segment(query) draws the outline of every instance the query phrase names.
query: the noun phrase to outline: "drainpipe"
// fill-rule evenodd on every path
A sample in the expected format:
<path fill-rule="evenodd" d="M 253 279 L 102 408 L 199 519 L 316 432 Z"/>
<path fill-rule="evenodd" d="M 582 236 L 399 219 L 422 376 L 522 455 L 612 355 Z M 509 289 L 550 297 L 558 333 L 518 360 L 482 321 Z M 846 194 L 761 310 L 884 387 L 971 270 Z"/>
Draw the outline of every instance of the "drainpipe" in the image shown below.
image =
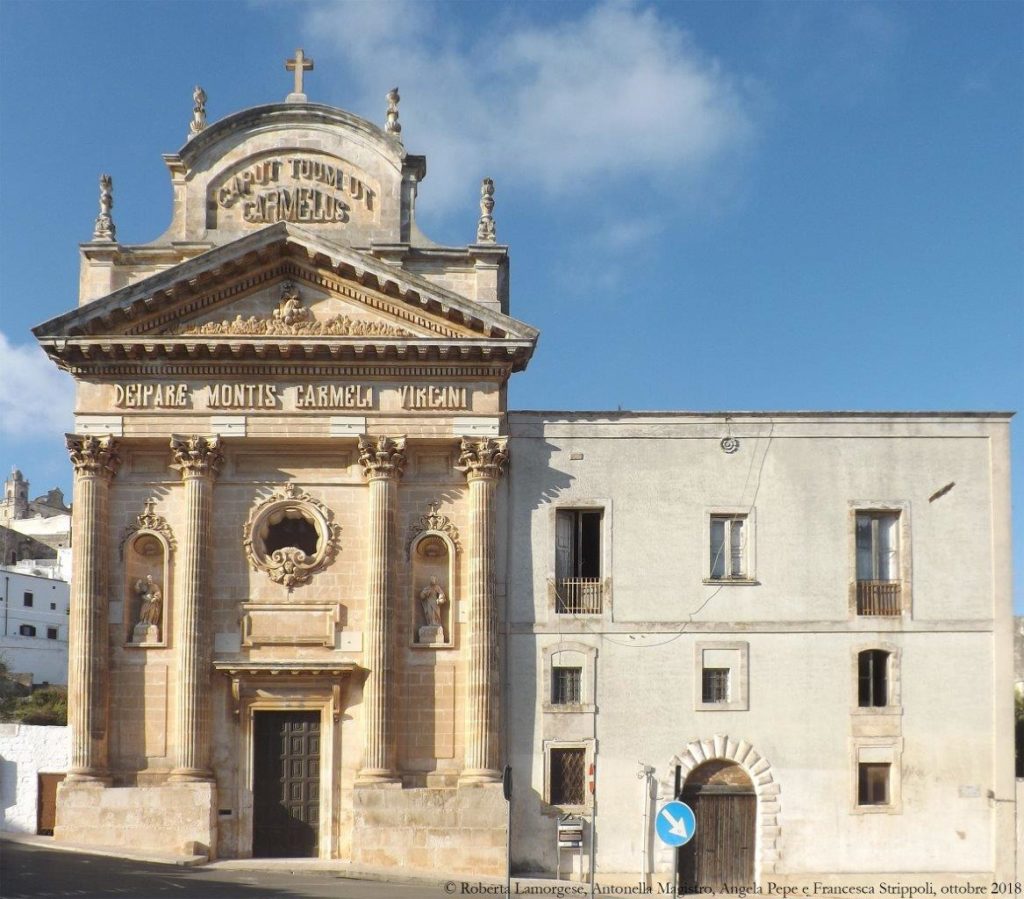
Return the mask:
<path fill-rule="evenodd" d="M 9 597 L 9 575 L 5 575 L 4 606 L 4 637 L 8 636 Z"/>

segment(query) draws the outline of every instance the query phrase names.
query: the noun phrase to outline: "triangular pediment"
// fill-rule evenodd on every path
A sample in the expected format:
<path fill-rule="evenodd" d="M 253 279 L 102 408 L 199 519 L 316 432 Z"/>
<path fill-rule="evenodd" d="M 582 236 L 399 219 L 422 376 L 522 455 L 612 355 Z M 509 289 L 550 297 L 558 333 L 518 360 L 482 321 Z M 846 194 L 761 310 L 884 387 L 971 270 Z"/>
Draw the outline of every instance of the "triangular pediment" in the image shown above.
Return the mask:
<path fill-rule="evenodd" d="M 71 355 L 87 358 L 132 358 L 137 353 L 149 359 L 182 353 L 216 356 L 221 345 L 229 344 L 235 357 L 249 344 L 257 355 L 265 355 L 269 343 L 288 353 L 288 345 L 301 344 L 308 357 L 323 351 L 335 358 L 347 347 L 358 354 L 360 343 L 392 348 L 398 354 L 429 348 L 443 359 L 454 350 L 463 356 L 474 347 L 486 357 L 504 357 L 517 369 L 524 367 L 536 341 L 537 331 L 519 321 L 360 250 L 336 244 L 293 224 L 280 223 L 202 254 L 93 301 L 32 329 L 57 364 L 72 365 Z"/>

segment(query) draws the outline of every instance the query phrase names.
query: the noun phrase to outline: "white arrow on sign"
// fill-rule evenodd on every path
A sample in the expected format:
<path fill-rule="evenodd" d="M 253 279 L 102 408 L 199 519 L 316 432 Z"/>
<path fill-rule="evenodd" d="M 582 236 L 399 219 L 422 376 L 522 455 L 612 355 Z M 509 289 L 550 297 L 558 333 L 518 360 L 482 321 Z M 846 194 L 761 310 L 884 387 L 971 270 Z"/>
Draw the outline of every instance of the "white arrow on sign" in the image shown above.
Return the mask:
<path fill-rule="evenodd" d="M 669 831 L 674 835 L 683 838 L 687 837 L 687 832 L 684 820 L 673 818 L 667 809 L 663 809 L 662 814 L 669 824 Z"/>

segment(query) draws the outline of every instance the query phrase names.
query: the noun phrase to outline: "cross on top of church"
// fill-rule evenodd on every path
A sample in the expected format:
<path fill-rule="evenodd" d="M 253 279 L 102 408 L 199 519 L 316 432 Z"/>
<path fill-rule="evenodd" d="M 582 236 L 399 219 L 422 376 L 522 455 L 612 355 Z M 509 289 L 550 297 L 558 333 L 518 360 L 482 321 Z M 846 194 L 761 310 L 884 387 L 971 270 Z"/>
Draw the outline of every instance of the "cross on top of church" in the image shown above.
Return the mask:
<path fill-rule="evenodd" d="M 304 102 L 306 97 L 303 91 L 303 72 L 314 70 L 314 59 L 305 57 L 303 49 L 299 48 L 295 51 L 295 58 L 286 60 L 285 69 L 294 72 L 294 90 L 287 98 L 287 102 Z"/>

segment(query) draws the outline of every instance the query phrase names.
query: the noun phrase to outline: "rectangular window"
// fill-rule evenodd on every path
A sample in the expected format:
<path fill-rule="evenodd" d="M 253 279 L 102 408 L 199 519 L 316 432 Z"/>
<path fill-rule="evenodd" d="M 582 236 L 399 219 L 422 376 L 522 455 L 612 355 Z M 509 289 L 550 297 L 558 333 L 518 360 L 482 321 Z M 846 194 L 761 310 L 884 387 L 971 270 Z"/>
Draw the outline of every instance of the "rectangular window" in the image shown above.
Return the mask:
<path fill-rule="evenodd" d="M 889 785 L 891 764 L 887 763 L 859 763 L 858 768 L 858 805 L 865 806 L 879 806 L 888 805 L 890 801 Z"/>
<path fill-rule="evenodd" d="M 581 704 L 582 700 L 582 667 L 553 667 L 552 672 L 552 697 L 551 701 L 553 705 Z"/>
<path fill-rule="evenodd" d="M 730 668 L 704 668 L 702 674 L 702 702 L 707 703 L 729 703 L 729 682 Z"/>
<path fill-rule="evenodd" d="M 23 599 L 23 605 L 26 607 L 32 607 L 34 603 L 34 596 L 32 592 L 24 592 Z"/>
<path fill-rule="evenodd" d="M 549 803 L 553 805 L 583 805 L 585 801 L 585 748 L 552 748 L 549 753 L 550 773 Z"/>
<path fill-rule="evenodd" d="M 32 637 L 36 637 L 36 629 L 33 625 L 23 624 L 19 628 L 19 633 L 21 636 Z"/>
<path fill-rule="evenodd" d="M 898 616 L 902 614 L 902 606 L 898 538 L 899 528 L 899 512 L 857 512 L 855 525 L 857 614 L 869 616 Z"/>
<path fill-rule="evenodd" d="M 47 638 L 53 640 L 58 639 L 58 628 L 54 627 L 47 627 Z"/>
<path fill-rule="evenodd" d="M 888 665 L 889 653 L 883 650 L 866 650 L 858 653 L 858 705 L 863 708 L 868 707 L 884 707 L 888 705 Z"/>
<path fill-rule="evenodd" d="M 50 605 L 50 610 L 56 610 L 57 606 L 55 602 L 51 602 Z"/>
<path fill-rule="evenodd" d="M 556 510 L 556 557 L 555 561 L 556 595 L 556 613 L 561 614 L 600 614 L 602 610 L 601 538 L 602 510 Z"/>
<path fill-rule="evenodd" d="M 748 572 L 746 546 L 746 516 L 738 515 L 712 515 L 710 521 L 710 578 L 715 580 L 730 579 L 745 579 Z"/>

